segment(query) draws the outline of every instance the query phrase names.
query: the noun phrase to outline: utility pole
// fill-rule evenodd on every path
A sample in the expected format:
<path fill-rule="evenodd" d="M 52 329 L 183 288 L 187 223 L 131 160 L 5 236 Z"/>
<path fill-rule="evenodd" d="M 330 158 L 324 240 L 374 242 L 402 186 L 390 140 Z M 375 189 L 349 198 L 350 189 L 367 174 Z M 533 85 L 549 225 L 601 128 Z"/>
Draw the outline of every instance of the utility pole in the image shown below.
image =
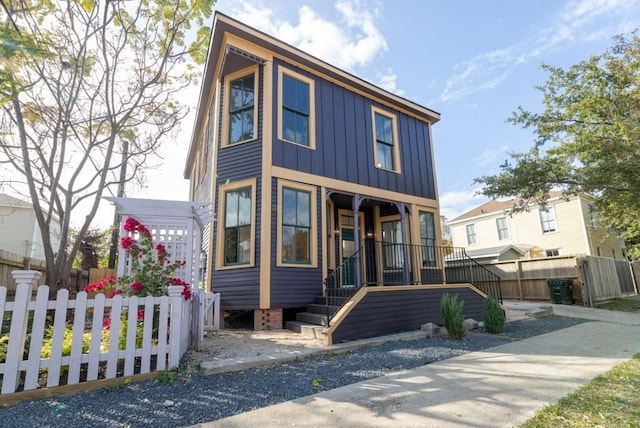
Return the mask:
<path fill-rule="evenodd" d="M 120 216 L 118 213 L 117 207 L 114 207 L 114 218 L 110 249 L 109 253 L 108 266 L 109 269 L 114 269 L 118 247 L 118 243 L 120 223 Z M 124 196 L 124 185 L 126 178 L 126 171 L 128 155 L 129 142 L 125 140 L 122 143 L 122 150 L 123 148 L 122 156 L 117 196 L 120 198 Z"/>

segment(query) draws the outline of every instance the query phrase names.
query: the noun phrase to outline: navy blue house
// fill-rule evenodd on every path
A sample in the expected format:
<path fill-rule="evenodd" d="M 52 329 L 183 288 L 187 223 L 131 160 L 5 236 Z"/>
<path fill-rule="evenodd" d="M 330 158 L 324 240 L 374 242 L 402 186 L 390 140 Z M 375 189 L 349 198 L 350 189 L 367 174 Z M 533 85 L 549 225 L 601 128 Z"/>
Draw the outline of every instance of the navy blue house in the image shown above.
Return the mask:
<path fill-rule="evenodd" d="M 443 284 L 441 240 L 431 127 L 440 119 L 440 114 L 382 89 L 227 16 L 217 12 L 184 176 L 191 181 L 191 200 L 213 202 L 216 215 L 205 234 L 204 249 L 207 253 L 207 288 L 220 293 L 223 310 L 254 310 L 255 328 L 283 328 L 283 311 L 306 307 L 332 294 L 352 301 L 362 302 L 365 291 L 357 298 L 358 290 L 412 290 L 399 300 L 405 303 L 421 301 L 414 292 Z M 388 304 L 392 305 L 392 293 L 378 293 Z M 332 323 L 345 320 L 345 315 L 335 316 Z"/>

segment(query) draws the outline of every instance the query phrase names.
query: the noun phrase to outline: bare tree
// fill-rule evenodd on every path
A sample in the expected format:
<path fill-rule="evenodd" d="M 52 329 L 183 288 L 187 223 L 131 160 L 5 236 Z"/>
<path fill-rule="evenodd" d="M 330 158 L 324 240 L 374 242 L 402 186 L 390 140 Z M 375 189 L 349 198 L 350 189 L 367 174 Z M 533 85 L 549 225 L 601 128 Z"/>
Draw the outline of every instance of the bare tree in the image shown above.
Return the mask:
<path fill-rule="evenodd" d="M 31 49 L 16 47 L 0 64 L 0 109 L 0 166 L 10 174 L 9 186 L 30 196 L 43 239 L 47 280 L 54 290 L 67 283 L 73 261 L 97 211 L 101 198 L 110 187 L 117 186 L 122 162 L 127 164 L 126 182 L 144 180 L 144 172 L 161 144 L 174 136 L 187 110 L 177 99 L 182 90 L 193 84 L 198 75 L 195 65 L 205 58 L 210 29 L 203 24 L 212 16 L 213 2 L 208 0 L 109 1 L 79 0 L 44 2 L 33 0 L 1 0 L 9 19 L 2 24 L 0 47 L 15 46 L 14 39 Z M 74 241 L 70 238 L 71 216 L 81 209 L 87 213 Z M 61 223 L 60 245 L 55 249 L 52 244 L 50 224 L 55 219 Z M 124 157 L 120 148 L 124 140 L 129 142 L 129 149 Z"/>

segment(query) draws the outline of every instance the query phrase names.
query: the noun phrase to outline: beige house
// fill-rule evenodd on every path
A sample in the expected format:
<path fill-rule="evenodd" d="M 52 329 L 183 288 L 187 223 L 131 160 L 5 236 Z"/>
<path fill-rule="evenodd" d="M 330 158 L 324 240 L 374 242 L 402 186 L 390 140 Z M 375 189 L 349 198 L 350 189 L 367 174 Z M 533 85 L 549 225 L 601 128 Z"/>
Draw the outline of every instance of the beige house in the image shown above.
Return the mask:
<path fill-rule="evenodd" d="M 43 243 L 42 237 L 35 217 L 35 213 L 32 205 L 22 200 L 6 194 L 0 194 L 0 250 L 16 254 L 28 258 L 41 260 L 45 259 Z M 53 248 L 58 248 L 60 240 L 60 230 L 59 223 L 56 221 L 51 224 Z"/>
<path fill-rule="evenodd" d="M 600 224 L 592 207 L 592 198 L 585 195 L 575 196 L 567 200 L 563 199 L 560 192 L 551 192 L 547 208 L 532 207 L 526 212 L 510 215 L 510 210 L 514 204 L 514 200 L 504 201 L 492 200 L 473 209 L 448 222 L 454 247 L 463 247 L 475 258 L 483 258 L 495 260 L 504 260 L 507 254 L 513 259 L 518 258 L 518 252 L 503 250 L 515 247 L 521 250 L 524 257 L 549 257 L 563 255 L 581 254 L 619 259 L 626 258 L 624 243 L 617 235 L 604 225 Z"/>

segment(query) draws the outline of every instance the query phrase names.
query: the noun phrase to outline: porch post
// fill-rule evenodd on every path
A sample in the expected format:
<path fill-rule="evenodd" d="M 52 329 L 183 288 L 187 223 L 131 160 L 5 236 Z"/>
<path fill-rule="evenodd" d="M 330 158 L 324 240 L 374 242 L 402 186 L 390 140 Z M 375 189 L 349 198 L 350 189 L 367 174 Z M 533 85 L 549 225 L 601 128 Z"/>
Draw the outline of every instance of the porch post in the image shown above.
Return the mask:
<path fill-rule="evenodd" d="M 403 278 L 406 286 L 410 281 L 410 276 L 408 260 L 407 253 L 408 243 L 408 239 L 406 224 L 405 204 L 403 203 L 398 204 L 398 208 L 400 212 L 400 216 L 401 230 L 403 242 L 402 248 L 403 254 Z"/>
<path fill-rule="evenodd" d="M 355 255 L 354 262 L 355 278 L 356 288 L 359 288 L 361 284 L 360 257 L 359 220 L 359 214 L 358 216 L 359 209 L 362 199 L 359 194 L 355 194 L 353 198 L 354 227 L 354 245 Z"/>

